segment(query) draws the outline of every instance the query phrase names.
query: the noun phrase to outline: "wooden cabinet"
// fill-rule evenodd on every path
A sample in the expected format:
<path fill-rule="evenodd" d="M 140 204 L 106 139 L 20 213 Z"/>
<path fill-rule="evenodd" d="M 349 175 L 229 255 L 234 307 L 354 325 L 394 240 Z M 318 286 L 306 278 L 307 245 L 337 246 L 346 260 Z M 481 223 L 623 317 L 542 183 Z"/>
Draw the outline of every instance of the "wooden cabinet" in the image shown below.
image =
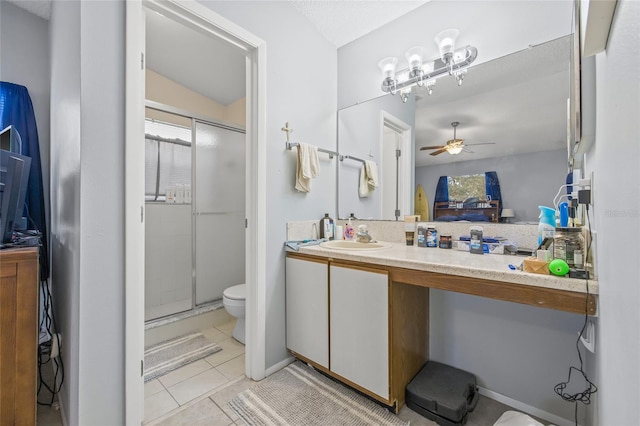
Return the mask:
<path fill-rule="evenodd" d="M 332 264 L 330 268 L 330 369 L 356 386 L 374 393 L 385 401 L 390 400 L 389 377 L 389 280 L 387 272 Z"/>
<path fill-rule="evenodd" d="M 16 249 L 0 250 L 0 425 L 36 425 L 36 383 L 38 328 L 38 251 L 35 247 L 25 249 Z"/>
<path fill-rule="evenodd" d="M 286 318 L 287 326 L 286 330 L 287 348 L 298 356 L 315 363 L 325 368 L 329 368 L 329 331 L 328 260 L 305 260 L 288 257 L 286 261 Z"/>

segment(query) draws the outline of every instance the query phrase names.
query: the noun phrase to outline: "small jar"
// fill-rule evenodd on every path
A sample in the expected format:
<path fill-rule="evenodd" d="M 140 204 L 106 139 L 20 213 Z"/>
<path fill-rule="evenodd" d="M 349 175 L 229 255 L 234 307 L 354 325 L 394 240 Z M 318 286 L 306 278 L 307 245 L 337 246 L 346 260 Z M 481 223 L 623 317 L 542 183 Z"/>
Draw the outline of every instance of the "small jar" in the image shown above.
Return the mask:
<path fill-rule="evenodd" d="M 558 227 L 556 229 L 553 241 L 553 257 L 557 259 L 561 259 L 567 262 L 568 265 L 573 268 L 583 268 L 584 262 L 584 239 L 581 227 Z"/>
<path fill-rule="evenodd" d="M 449 235 L 441 235 L 440 237 L 439 244 L 439 248 L 446 249 L 451 249 L 452 247 L 452 237 Z"/>

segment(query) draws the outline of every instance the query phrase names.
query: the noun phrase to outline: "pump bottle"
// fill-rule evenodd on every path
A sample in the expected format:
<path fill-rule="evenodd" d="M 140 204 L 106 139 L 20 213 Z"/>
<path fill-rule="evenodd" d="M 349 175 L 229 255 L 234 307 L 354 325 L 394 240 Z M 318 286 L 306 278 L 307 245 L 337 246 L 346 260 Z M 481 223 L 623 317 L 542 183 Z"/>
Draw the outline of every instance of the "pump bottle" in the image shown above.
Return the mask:
<path fill-rule="evenodd" d="M 540 211 L 538 229 L 538 247 L 543 242 L 545 238 L 553 238 L 555 234 L 555 209 L 549 207 L 543 206 L 539 206 Z"/>

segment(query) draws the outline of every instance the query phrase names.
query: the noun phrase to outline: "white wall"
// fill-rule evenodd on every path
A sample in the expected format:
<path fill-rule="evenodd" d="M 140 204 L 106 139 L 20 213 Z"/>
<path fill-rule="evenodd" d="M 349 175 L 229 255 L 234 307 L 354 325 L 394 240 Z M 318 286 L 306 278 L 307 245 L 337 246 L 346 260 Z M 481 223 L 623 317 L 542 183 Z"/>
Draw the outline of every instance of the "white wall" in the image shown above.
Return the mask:
<path fill-rule="evenodd" d="M 580 316 L 544 309 L 488 300 L 478 297 L 434 291 L 430 301 L 430 349 L 432 358 L 475 373 L 485 388 L 556 416 L 550 420 L 573 419 L 573 405 L 563 402 L 553 391 L 553 386 L 566 378 L 569 366 L 575 362 L 575 337 L 581 326 Z M 432 1 L 391 23 L 345 46 L 338 51 L 338 102 L 341 107 L 378 96 L 380 92 L 380 73 L 376 66 L 378 61 L 385 56 L 403 56 L 406 49 L 416 44 L 422 44 L 431 51 L 426 56 L 437 56 L 437 51 L 432 37 L 442 29 L 452 27 L 460 29 L 459 45 L 473 44 L 479 49 L 478 63 L 484 62 L 570 33 L 572 5 L 569 1 L 548 2 L 544 1 L 511 2 L 497 1 L 453 2 Z M 564 180 L 564 173 L 554 190 L 546 197 L 551 200 Z M 542 352 L 542 357 L 526 352 L 525 348 Z M 585 418 L 582 411 L 578 419 Z"/>
<path fill-rule="evenodd" d="M 294 188 L 296 151 L 285 151 L 285 134 L 280 130 L 287 121 L 294 130 L 292 140 L 311 144 L 330 150 L 336 150 L 336 79 L 337 55 L 335 47 L 327 41 L 288 3 L 279 1 L 203 2 L 206 6 L 265 41 L 267 46 L 267 83 L 266 122 L 268 150 L 267 155 L 267 233 L 266 310 L 266 368 L 271 367 L 287 357 L 285 336 L 284 257 L 283 244 L 286 238 L 286 221 L 323 217 L 324 212 L 334 213 L 336 209 L 336 158 L 329 160 L 327 154 L 320 154 L 321 175 L 312 180 L 312 191 L 307 194 L 296 192 Z"/>
<path fill-rule="evenodd" d="M 594 206 L 591 214 L 598 237 L 597 249 L 600 291 L 599 305 L 600 313 L 597 347 L 598 393 L 598 423 L 602 425 L 637 425 L 640 418 L 640 406 L 630 401 L 640 401 L 640 311 L 638 307 L 640 296 L 637 268 L 640 251 L 637 241 L 640 234 L 640 147 L 638 143 L 640 108 L 640 3 L 636 1 L 620 0 L 617 4 L 606 52 L 596 55 L 596 144 L 587 157 L 587 169 L 594 171 Z"/>
<path fill-rule="evenodd" d="M 483 159 L 451 163 L 442 165 L 426 166 L 416 168 L 416 185 L 421 184 L 426 192 L 429 208 L 433 208 L 436 186 L 440 176 L 453 176 L 483 173 L 489 171 L 496 171 L 500 181 L 501 193 L 503 200 L 503 207 L 514 209 L 515 215 L 511 222 L 526 221 L 537 222 L 539 213 L 538 205 L 553 206 L 553 199 L 559 188 L 566 180 L 567 171 L 566 150 L 557 150 L 523 154 L 489 159 Z"/>
<path fill-rule="evenodd" d="M 61 324 L 65 370 L 65 383 L 61 394 L 64 411 L 68 424 L 122 424 L 124 420 L 124 190 L 124 2 L 85 2 L 53 1 L 50 24 L 51 46 L 51 81 L 52 231 L 53 284 L 57 314 Z"/>

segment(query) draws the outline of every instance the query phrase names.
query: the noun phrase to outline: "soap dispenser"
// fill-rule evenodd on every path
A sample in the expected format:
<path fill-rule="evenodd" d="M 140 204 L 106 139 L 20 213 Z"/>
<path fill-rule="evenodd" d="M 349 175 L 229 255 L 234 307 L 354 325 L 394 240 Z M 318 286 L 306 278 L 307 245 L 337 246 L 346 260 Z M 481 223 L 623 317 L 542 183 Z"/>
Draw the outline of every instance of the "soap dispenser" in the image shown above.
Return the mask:
<path fill-rule="evenodd" d="M 351 217 L 349 217 L 348 221 L 345 225 L 345 227 L 344 236 L 346 240 L 353 240 L 353 239 L 355 235 L 355 231 L 351 222 Z"/>
<path fill-rule="evenodd" d="M 334 240 L 334 222 L 332 218 L 330 218 L 328 213 L 325 213 L 324 217 L 320 221 L 320 238 L 325 238 L 329 240 Z"/>

